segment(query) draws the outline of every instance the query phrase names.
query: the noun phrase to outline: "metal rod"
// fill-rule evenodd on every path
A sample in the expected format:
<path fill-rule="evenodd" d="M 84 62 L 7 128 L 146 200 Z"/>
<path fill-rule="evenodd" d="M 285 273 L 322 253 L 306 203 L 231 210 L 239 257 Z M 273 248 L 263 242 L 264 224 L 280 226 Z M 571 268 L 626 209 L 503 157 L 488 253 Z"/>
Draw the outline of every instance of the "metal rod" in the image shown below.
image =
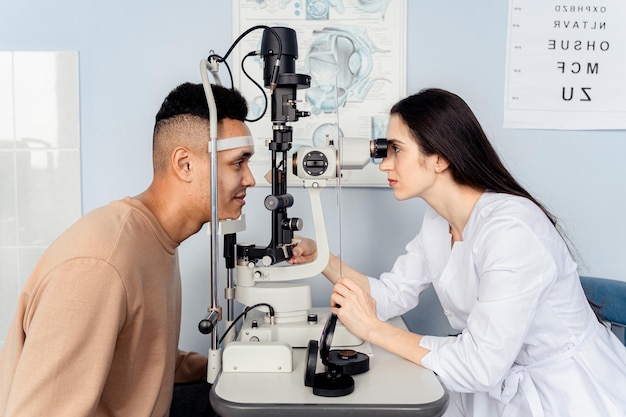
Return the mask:
<path fill-rule="evenodd" d="M 210 141 L 209 145 L 211 182 L 210 181 L 211 203 L 211 219 L 210 230 L 211 242 L 210 246 L 211 252 L 211 265 L 210 282 L 211 302 L 210 311 L 218 308 L 219 304 L 217 279 L 218 279 L 219 248 L 218 223 L 218 206 L 217 183 L 218 176 L 217 163 L 217 127 L 218 123 L 217 108 L 208 77 L 209 62 L 204 58 L 200 63 L 201 75 L 209 110 L 209 131 Z M 211 334 L 211 349 L 218 349 L 218 326 L 215 326 Z"/>

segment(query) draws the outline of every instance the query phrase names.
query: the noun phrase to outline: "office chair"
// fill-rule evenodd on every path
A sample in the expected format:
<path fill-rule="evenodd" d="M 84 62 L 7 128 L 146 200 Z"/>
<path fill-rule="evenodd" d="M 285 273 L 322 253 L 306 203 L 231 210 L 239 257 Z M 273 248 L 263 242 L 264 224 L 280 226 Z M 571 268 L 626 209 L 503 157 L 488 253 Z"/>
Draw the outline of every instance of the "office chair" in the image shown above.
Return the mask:
<path fill-rule="evenodd" d="M 626 346 L 626 338 L 624 332 L 624 328 L 626 325 L 626 282 L 595 277 L 581 276 L 580 278 L 582 286 L 587 297 L 590 301 L 598 306 L 596 310 L 602 320 L 609 323 L 612 329 Z"/>

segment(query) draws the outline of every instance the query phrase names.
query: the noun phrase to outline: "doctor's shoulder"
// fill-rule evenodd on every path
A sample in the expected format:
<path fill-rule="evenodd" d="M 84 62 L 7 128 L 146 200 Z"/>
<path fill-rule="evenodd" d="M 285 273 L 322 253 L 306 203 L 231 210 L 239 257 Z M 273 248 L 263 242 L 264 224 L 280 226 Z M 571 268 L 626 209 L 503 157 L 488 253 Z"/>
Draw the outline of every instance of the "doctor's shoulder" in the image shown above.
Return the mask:
<path fill-rule="evenodd" d="M 522 223 L 527 225 L 538 232 L 540 230 L 550 231 L 554 230 L 554 226 L 550 220 L 539 206 L 527 198 L 503 193 L 486 193 L 478 202 L 477 213 L 478 221 L 483 224 L 493 222 L 509 222 Z"/>

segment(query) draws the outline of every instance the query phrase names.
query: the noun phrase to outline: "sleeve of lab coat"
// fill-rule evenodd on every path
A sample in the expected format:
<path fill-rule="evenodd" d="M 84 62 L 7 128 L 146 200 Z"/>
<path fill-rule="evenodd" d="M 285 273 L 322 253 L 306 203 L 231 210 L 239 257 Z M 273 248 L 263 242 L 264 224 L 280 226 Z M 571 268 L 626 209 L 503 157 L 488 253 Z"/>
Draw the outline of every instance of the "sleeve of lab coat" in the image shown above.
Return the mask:
<path fill-rule="evenodd" d="M 376 301 L 378 317 L 383 321 L 405 313 L 418 305 L 420 293 L 430 285 L 430 278 L 426 267 L 422 245 L 421 233 L 406 245 L 406 253 L 397 258 L 391 271 L 382 274 L 379 279 L 369 278 L 371 295 Z"/>
<path fill-rule="evenodd" d="M 474 265 L 479 276 L 478 299 L 468 318 L 467 327 L 459 336 L 452 338 L 442 338 L 425 336 L 420 345 L 432 351 L 422 359 L 424 366 L 436 372 L 449 389 L 460 392 L 475 392 L 488 391 L 501 381 L 513 364 L 523 343 L 535 314 L 537 306 L 545 290 L 555 279 L 556 267 L 550 253 L 529 225 L 513 217 L 500 217 L 488 221 L 473 249 Z"/>
<path fill-rule="evenodd" d="M 4 417 L 19 416 L 90 416 L 94 414 L 104 386 L 114 352 L 116 339 L 126 317 L 126 291 L 115 270 L 106 262 L 90 259 L 74 259 L 56 268 L 39 287 L 35 288 L 29 300 L 23 320 L 23 325 L 26 336 L 22 351 L 16 368 Z"/>

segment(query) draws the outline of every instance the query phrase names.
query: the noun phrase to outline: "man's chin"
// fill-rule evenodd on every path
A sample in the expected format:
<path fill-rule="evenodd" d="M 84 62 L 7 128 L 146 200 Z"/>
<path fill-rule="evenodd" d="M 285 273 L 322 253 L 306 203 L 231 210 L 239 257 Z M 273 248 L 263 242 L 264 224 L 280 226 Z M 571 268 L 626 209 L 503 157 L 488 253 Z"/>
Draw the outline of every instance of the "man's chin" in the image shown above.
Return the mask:
<path fill-rule="evenodd" d="M 238 219 L 241 215 L 241 211 L 236 212 L 232 211 L 234 212 L 227 213 L 223 215 L 221 214 L 222 213 L 218 214 L 218 219 L 219 221 L 230 220 L 234 220 Z"/>

